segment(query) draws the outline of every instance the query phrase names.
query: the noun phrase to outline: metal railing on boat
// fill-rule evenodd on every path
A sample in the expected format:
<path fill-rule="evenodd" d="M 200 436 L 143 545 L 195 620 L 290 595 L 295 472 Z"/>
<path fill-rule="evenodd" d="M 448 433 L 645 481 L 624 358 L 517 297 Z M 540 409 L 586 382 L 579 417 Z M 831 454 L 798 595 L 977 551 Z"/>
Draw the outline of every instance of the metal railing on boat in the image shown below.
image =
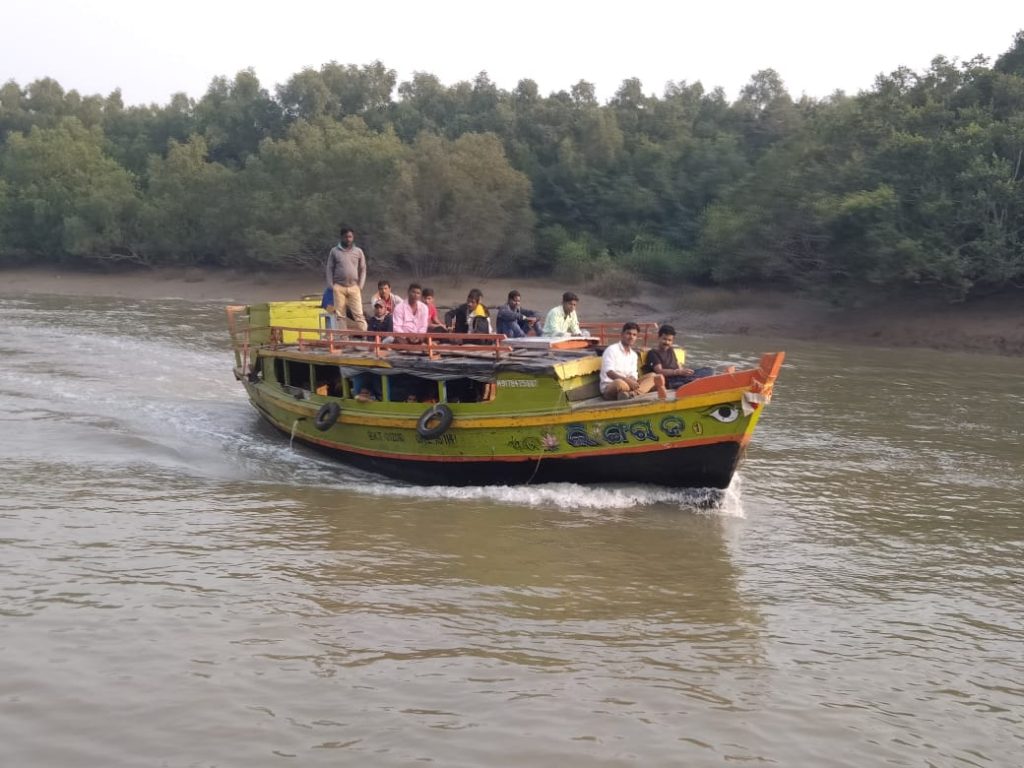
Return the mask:
<path fill-rule="evenodd" d="M 297 345 L 301 349 L 325 349 L 329 354 L 362 351 L 379 358 L 393 351 L 421 354 L 433 359 L 448 355 L 501 358 L 512 353 L 514 349 L 503 334 L 473 334 L 429 333 L 408 335 L 345 329 L 274 326 L 253 327 L 246 324 L 246 305 L 232 305 L 227 307 L 227 323 L 236 359 L 236 366 L 243 371 L 249 371 L 250 351 L 253 346 L 264 346 L 274 349 L 285 345 L 285 335 L 294 336 L 288 343 Z M 616 342 L 621 334 L 622 322 L 583 322 L 580 327 L 589 334 L 589 341 L 603 346 Z M 640 331 L 638 346 L 649 347 L 656 338 L 658 325 L 654 323 L 639 323 Z M 258 333 L 266 336 L 266 340 L 253 344 L 252 336 Z M 385 342 L 386 337 L 394 340 Z"/>
<path fill-rule="evenodd" d="M 285 333 L 297 333 L 296 345 L 301 349 L 316 348 L 326 348 L 331 355 L 347 351 L 367 351 L 377 358 L 392 351 L 422 354 L 431 359 L 436 359 L 444 355 L 455 355 L 499 358 L 512 352 L 512 348 L 505 344 L 506 336 L 499 334 L 483 334 L 421 333 L 411 334 L 343 329 L 321 329 L 317 330 L 281 327 L 271 329 L 277 332 L 278 344 Z"/>
<path fill-rule="evenodd" d="M 600 345 L 606 346 L 619 340 L 622 332 L 623 321 L 614 321 L 590 322 L 580 322 L 581 329 L 589 333 L 591 338 L 597 338 Z M 651 346 L 657 338 L 657 332 L 659 325 L 655 323 L 637 323 L 640 330 L 637 345 L 645 348 Z"/>

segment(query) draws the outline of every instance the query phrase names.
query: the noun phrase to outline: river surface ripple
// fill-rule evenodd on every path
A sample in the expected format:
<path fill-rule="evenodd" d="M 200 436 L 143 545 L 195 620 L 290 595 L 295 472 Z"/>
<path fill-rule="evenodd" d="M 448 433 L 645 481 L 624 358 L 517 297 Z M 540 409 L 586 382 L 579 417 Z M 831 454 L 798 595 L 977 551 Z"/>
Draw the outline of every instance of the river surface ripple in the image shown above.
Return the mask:
<path fill-rule="evenodd" d="M 174 300 L 140 302 L 38 297 L 0 300 L 0 462 L 0 763 L 21 768 L 173 766 L 402 765 L 427 762 L 448 766 L 724 765 L 845 766 L 1019 766 L 1024 764 L 1024 366 L 1021 360 L 710 336 L 687 339 L 692 361 L 747 363 L 767 349 L 787 347 L 789 358 L 739 477 L 718 513 L 701 512 L 681 493 L 645 487 L 413 488 L 350 470 L 296 447 L 260 422 L 232 377 L 222 307 Z"/>

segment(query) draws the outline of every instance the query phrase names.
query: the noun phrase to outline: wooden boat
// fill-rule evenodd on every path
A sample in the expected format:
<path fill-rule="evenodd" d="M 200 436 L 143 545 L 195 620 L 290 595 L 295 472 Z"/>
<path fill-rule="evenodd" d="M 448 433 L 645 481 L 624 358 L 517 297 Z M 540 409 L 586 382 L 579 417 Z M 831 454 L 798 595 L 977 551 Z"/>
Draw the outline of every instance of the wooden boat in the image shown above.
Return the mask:
<path fill-rule="evenodd" d="M 358 467 L 412 483 L 435 485 L 469 485 L 543 483 L 644 483 L 687 488 L 727 488 L 771 393 L 785 353 L 765 353 L 756 368 L 726 371 L 690 382 L 659 400 L 655 393 L 624 401 L 604 401 L 599 395 L 598 380 L 603 344 L 617 341 L 621 325 L 591 325 L 591 338 L 512 340 L 489 334 L 427 334 L 417 344 L 385 342 L 382 334 L 324 329 L 309 313 L 318 314 L 315 303 L 300 312 L 287 313 L 285 304 L 228 307 L 228 321 L 235 352 L 235 376 L 245 386 L 251 403 L 269 423 L 300 441 Z M 653 342 L 656 325 L 642 325 L 642 345 Z"/>

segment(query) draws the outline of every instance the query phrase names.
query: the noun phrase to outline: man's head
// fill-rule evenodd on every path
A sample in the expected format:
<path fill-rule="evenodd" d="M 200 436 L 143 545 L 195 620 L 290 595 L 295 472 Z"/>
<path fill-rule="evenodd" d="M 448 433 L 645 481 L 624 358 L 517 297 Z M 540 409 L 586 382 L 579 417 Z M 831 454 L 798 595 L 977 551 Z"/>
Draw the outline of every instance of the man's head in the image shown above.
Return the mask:
<path fill-rule="evenodd" d="M 664 349 L 670 349 L 674 346 L 674 342 L 676 331 L 673 326 L 667 324 L 660 326 L 658 332 L 658 338 L 659 346 Z"/>
<path fill-rule="evenodd" d="M 521 293 L 517 290 L 513 290 L 508 293 L 508 305 L 511 307 L 518 308 L 521 303 Z"/>
<path fill-rule="evenodd" d="M 383 317 L 386 313 L 386 307 L 383 301 L 378 298 L 374 303 L 374 315 L 377 317 Z"/>
<path fill-rule="evenodd" d="M 341 227 L 339 235 L 341 244 L 345 247 L 351 246 L 354 241 L 354 232 L 351 228 L 345 227 Z"/>
<path fill-rule="evenodd" d="M 415 307 L 422 298 L 422 287 L 417 283 L 411 283 L 408 288 L 407 295 L 408 300 L 411 306 Z"/>
<path fill-rule="evenodd" d="M 634 345 L 639 335 L 639 325 L 634 322 L 628 322 L 623 325 L 621 336 L 621 345 L 628 350 Z"/>
<path fill-rule="evenodd" d="M 434 300 L 434 290 L 431 288 L 422 288 L 422 299 L 425 303 L 432 304 Z"/>
<path fill-rule="evenodd" d="M 467 296 L 467 304 L 470 310 L 475 310 L 477 306 L 481 303 L 483 295 L 479 289 L 471 289 Z"/>
<path fill-rule="evenodd" d="M 566 291 L 568 292 L 563 293 L 562 300 L 563 313 L 568 314 L 576 310 L 578 303 L 578 297 L 575 293 Z"/>
<path fill-rule="evenodd" d="M 388 298 L 391 294 L 391 288 L 390 283 L 387 279 L 383 279 L 378 281 L 378 294 L 383 298 Z"/>

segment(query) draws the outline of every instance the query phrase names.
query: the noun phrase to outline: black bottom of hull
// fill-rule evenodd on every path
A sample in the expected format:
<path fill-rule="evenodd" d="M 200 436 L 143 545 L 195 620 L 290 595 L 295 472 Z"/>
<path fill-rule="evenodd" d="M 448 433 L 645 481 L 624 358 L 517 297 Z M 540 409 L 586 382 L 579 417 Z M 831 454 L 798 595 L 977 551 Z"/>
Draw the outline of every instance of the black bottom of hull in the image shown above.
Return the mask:
<path fill-rule="evenodd" d="M 544 456 L 539 460 L 515 462 L 481 460 L 468 462 L 450 461 L 410 460 L 372 456 L 316 444 L 303 442 L 308 446 L 358 468 L 414 484 L 455 486 L 512 485 L 566 482 L 581 484 L 636 483 L 681 488 L 727 488 L 741 456 L 740 445 L 734 441 L 652 452 L 571 458 Z"/>

